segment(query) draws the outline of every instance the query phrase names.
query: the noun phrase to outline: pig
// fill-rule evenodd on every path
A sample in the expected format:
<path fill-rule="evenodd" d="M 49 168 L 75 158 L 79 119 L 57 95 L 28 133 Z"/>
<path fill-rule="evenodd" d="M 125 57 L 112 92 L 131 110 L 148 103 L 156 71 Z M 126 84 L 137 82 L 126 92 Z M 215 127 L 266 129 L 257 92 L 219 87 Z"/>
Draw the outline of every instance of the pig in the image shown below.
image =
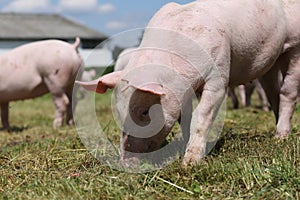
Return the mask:
<path fill-rule="evenodd" d="M 78 48 L 80 44 L 80 39 L 76 38 L 75 44 L 71 44 L 57 40 L 47 40 L 34 42 L 20 46 L 0 56 L 0 95 L 1 117 L 2 125 L 4 129 L 10 129 L 9 116 L 9 102 L 14 101 L 35 98 L 50 92 L 52 96 L 56 108 L 55 117 L 53 124 L 54 128 L 60 127 L 63 122 L 63 117 L 66 112 L 66 124 L 73 124 L 72 107 L 72 92 L 74 87 L 74 83 L 77 75 L 80 71 L 83 65 L 83 60 L 78 51 Z"/>
<path fill-rule="evenodd" d="M 256 88 L 260 100 L 261 106 L 263 111 L 269 111 L 268 100 L 264 91 L 261 85 L 257 79 L 243 85 L 240 85 L 236 88 L 238 89 L 238 93 L 241 99 L 241 103 L 243 107 L 247 107 L 251 105 L 251 96 L 255 88 Z M 124 50 L 123 50 L 119 56 L 115 64 L 114 71 L 119 71 L 123 70 L 128 63 L 134 51 L 138 49 L 134 48 L 128 48 Z M 235 88 L 230 88 L 229 86 L 228 91 L 228 95 L 232 100 L 234 109 L 236 109 L 239 107 L 239 103 L 238 98 L 235 93 Z M 91 81 L 89 80 L 82 80 L 85 81 Z"/>
<path fill-rule="evenodd" d="M 180 119 L 182 105 L 186 105 L 186 109 L 190 109 L 190 88 L 200 99 L 195 109 L 184 122 L 190 122 L 188 138 L 182 162 L 184 166 L 197 164 L 205 155 L 209 132 L 226 96 L 228 87 L 232 87 L 249 82 L 257 78 L 259 79 L 269 100 L 276 119 L 277 127 L 276 137 L 284 137 L 290 133 L 290 120 L 293 113 L 299 85 L 300 68 L 300 30 L 299 26 L 300 18 L 300 2 L 291 0 L 264 0 L 241 1 L 237 0 L 201 0 L 183 5 L 170 3 L 161 8 L 148 23 L 138 50 L 132 55 L 124 70 L 111 73 L 90 82 L 77 82 L 88 90 L 104 94 L 109 88 L 113 88 L 116 100 L 116 108 L 122 127 L 122 152 L 121 161 L 130 161 L 127 151 L 140 154 L 157 151 L 176 122 L 183 123 Z M 153 113 L 163 115 L 158 131 L 154 134 L 140 131 L 139 127 L 146 127 L 157 121 Z M 278 76 L 279 70 L 283 71 L 283 84 L 279 85 Z M 151 112 L 158 104 L 160 107 L 157 112 Z"/>
<path fill-rule="evenodd" d="M 267 97 L 261 85 L 257 79 L 254 80 L 244 85 L 241 85 L 237 86 L 238 93 L 240 97 L 241 103 L 243 107 L 247 107 L 251 105 L 251 97 L 255 88 L 257 91 L 261 105 L 262 110 L 265 111 L 269 111 L 269 105 Z M 228 88 L 228 95 L 232 100 L 234 109 L 236 109 L 239 107 L 239 103 L 238 98 L 235 93 L 235 88 Z"/>
<path fill-rule="evenodd" d="M 269 111 L 268 100 L 264 91 L 261 85 L 257 79 L 243 85 L 241 85 L 237 86 L 238 92 L 239 95 L 241 99 L 241 103 L 243 107 L 247 107 L 251 105 L 251 96 L 254 90 L 255 89 L 256 89 L 259 96 L 260 101 L 262 109 L 262 110 L 267 111 Z M 115 64 L 114 71 L 119 71 L 123 70 L 128 63 L 134 51 L 138 49 L 134 48 L 128 48 L 124 50 L 123 50 L 119 56 Z M 228 91 L 228 95 L 231 99 L 232 100 L 234 109 L 237 109 L 239 106 L 239 101 L 237 96 L 235 93 L 235 88 L 230 88 L 229 86 Z M 91 81 L 89 80 L 81 80 L 84 81 Z"/>

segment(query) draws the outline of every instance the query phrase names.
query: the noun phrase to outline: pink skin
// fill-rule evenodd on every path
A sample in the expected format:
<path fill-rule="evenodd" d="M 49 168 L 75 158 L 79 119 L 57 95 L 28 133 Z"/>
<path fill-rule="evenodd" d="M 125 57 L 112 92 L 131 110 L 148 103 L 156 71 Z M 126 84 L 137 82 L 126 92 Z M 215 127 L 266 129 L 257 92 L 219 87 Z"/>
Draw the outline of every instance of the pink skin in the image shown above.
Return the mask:
<path fill-rule="evenodd" d="M 128 63 L 130 59 L 132 54 L 136 49 L 137 48 L 128 48 L 124 50 L 123 50 L 120 55 L 119 55 L 117 60 L 115 64 L 114 71 L 119 71 L 123 70 Z"/>
<path fill-rule="evenodd" d="M 275 66 L 280 67 L 283 73 L 282 84 L 280 91 L 280 95 L 279 116 L 277 122 L 277 132 L 276 137 L 281 138 L 286 136 L 290 134 L 291 130 L 291 121 L 295 106 L 297 101 L 297 97 L 299 93 L 300 85 L 299 87 L 300 81 L 300 27 L 299 29 L 300 15 L 299 11 L 300 9 L 300 2 L 295 0 L 291 1 L 286 0 L 284 3 L 285 11 L 288 24 L 287 28 L 288 32 L 288 36 L 285 43 L 284 48 L 284 53 L 276 60 Z"/>
<path fill-rule="evenodd" d="M 56 107 L 55 118 L 53 124 L 54 128 L 61 126 L 63 121 L 63 117 L 66 112 L 66 124 L 73 124 L 72 107 L 72 92 L 74 88 L 74 84 L 77 74 L 83 65 L 83 61 L 77 50 L 80 43 L 80 39 L 76 37 L 76 42 L 72 45 L 62 41 L 54 40 L 48 40 L 36 42 L 18 47 L 0 57 L 0 95 L 1 117 L 3 128 L 10 129 L 8 110 L 9 102 L 12 101 L 34 98 L 50 92 L 52 95 Z"/>
<path fill-rule="evenodd" d="M 300 77 L 299 59 L 300 33 L 299 25 L 300 19 L 300 4 L 295 1 L 285 0 L 283 4 L 279 1 L 269 0 L 264 1 L 256 0 L 250 1 L 228 0 L 203 0 L 184 5 L 180 5 L 173 3 L 168 4 L 159 10 L 149 23 L 138 51 L 133 54 L 124 70 L 109 74 L 94 81 L 80 84 L 87 89 L 103 93 L 109 88 L 117 87 L 115 92 L 116 99 L 120 102 L 116 108 L 125 127 L 129 108 L 140 121 L 149 120 L 147 113 L 149 112 L 145 102 L 159 102 L 162 107 L 165 124 L 157 135 L 146 138 L 137 138 L 124 132 L 123 145 L 124 150 L 134 152 L 150 152 L 159 148 L 173 126 L 180 116 L 180 105 L 186 104 L 183 94 L 187 91 L 180 85 L 184 82 L 175 82 L 173 76 L 158 68 L 147 68 L 138 75 L 126 77 L 128 73 L 133 72 L 145 65 L 159 65 L 167 66 L 185 80 L 201 98 L 190 120 L 190 135 L 183 161 L 183 165 L 196 164 L 205 154 L 207 137 L 212 124 L 226 95 L 227 88 L 246 83 L 259 77 L 277 119 L 277 135 L 282 136 L 290 133 L 290 119 L 292 115 L 297 94 Z M 278 73 L 279 69 L 285 69 L 283 84 L 281 90 L 278 81 Z M 215 65 L 214 66 L 199 54 L 202 49 L 208 53 Z M 130 90 L 137 89 L 136 94 L 130 97 Z M 185 41 L 183 36 L 187 37 L 192 41 Z M 177 56 L 171 52 L 175 52 L 184 57 Z M 180 97 L 175 98 L 174 93 Z M 173 88 L 169 88 L 173 83 Z M 162 51 L 156 49 L 168 50 Z"/>

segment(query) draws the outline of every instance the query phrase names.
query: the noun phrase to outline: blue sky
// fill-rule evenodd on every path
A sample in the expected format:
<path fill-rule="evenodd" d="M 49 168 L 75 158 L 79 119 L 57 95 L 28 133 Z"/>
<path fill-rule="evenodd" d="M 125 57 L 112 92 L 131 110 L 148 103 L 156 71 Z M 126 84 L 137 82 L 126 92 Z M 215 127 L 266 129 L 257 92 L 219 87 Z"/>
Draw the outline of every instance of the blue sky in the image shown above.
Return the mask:
<path fill-rule="evenodd" d="M 114 35 L 123 31 L 138 28 L 143 28 L 158 9 L 165 4 L 172 1 L 166 0 L 155 0 L 151 1 L 147 0 L 0 0 L 0 6 L 1 12 L 43 13 L 57 13 L 79 22 L 110 36 Z M 185 3 L 192 2 L 192 0 L 174 0 L 173 2 L 184 4 Z"/>

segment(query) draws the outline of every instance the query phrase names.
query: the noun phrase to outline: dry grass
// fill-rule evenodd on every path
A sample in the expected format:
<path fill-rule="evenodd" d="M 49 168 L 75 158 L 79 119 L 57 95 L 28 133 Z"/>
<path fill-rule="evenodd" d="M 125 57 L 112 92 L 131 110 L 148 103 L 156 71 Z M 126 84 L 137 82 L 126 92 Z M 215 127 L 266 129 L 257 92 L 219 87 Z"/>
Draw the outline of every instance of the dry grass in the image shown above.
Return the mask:
<path fill-rule="evenodd" d="M 116 171 L 105 166 L 91 155 L 82 144 L 74 128 L 69 126 L 58 130 L 51 129 L 54 109 L 51 99 L 48 95 L 38 99 L 13 103 L 11 107 L 11 124 L 15 126 L 13 132 L 0 131 L 0 199 L 245 199 L 300 199 L 300 107 L 298 106 L 293 122 L 293 135 L 287 139 L 279 141 L 273 138 L 275 128 L 273 114 L 263 112 L 255 108 L 228 111 L 222 136 L 213 151 L 196 167 L 185 169 L 181 167 L 179 160 L 162 170 L 141 174 L 133 174 Z M 97 110 L 103 112 L 103 124 L 108 124 L 110 119 L 110 111 L 109 96 L 98 97 Z M 114 132 L 116 128 L 110 127 L 110 131 Z"/>

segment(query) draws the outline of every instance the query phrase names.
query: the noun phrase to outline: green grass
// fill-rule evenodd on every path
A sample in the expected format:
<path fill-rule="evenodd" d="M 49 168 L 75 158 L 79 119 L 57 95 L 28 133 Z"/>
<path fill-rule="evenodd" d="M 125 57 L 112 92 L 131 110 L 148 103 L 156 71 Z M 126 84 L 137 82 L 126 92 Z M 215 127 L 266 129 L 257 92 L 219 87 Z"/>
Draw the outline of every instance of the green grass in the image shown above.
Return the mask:
<path fill-rule="evenodd" d="M 105 166 L 88 152 L 81 142 L 74 127 L 64 127 L 58 130 L 51 129 L 54 112 L 54 108 L 50 95 L 36 99 L 20 102 L 11 103 L 10 121 L 15 131 L 11 133 L 0 131 L 0 199 L 300 199 L 300 106 L 297 107 L 293 120 L 293 134 L 286 140 L 277 140 L 273 138 L 275 130 L 274 119 L 272 113 L 267 113 L 253 107 L 239 110 L 228 110 L 224 129 L 221 138 L 211 153 L 201 161 L 198 166 L 182 169 L 179 160 L 161 170 L 142 174 L 134 174 L 117 171 Z M 109 94 L 102 96 L 97 96 L 97 111 L 102 114 L 101 123 L 107 125 L 111 121 L 110 102 Z M 108 130 L 117 136 L 115 125 L 111 123 Z"/>

